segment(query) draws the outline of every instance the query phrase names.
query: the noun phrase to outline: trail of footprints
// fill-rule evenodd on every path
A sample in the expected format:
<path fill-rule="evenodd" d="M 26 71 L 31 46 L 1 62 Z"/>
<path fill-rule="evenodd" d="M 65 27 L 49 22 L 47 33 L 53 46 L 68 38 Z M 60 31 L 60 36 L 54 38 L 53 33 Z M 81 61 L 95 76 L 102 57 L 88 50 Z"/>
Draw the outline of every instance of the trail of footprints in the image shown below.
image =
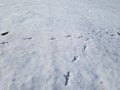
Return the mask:
<path fill-rule="evenodd" d="M 112 33 L 111 33 L 107 31 L 105 33 L 107 36 L 108 34 L 113 37 L 117 35 L 120 36 L 120 32 Z M 93 29 L 92 34 L 95 34 L 95 36 L 99 35 L 101 39 L 103 36 L 102 35 L 102 31 L 97 32 L 96 33 Z M 0 36 L 4 37 L 10 33 L 7 31 L 0 34 L 2 35 Z M 23 40 L 31 40 L 33 38 L 31 37 L 24 37 Z M 76 39 L 80 39 L 84 37 L 85 36 L 81 35 L 76 38 Z M 0 44 L 8 44 L 8 42 L 6 41 L 2 42 L 0 42 Z M 69 35 L 66 35 L 65 38 L 71 38 L 73 36 Z M 52 41 L 57 39 L 54 37 L 52 37 L 48 40 L 52 40 Z M 85 41 L 88 41 L 89 39 L 90 38 L 86 38 Z M 90 35 L 90 33 L 85 33 L 88 35 Z M 86 48 L 86 46 L 84 46 L 84 51 Z"/>
<path fill-rule="evenodd" d="M 65 79 L 65 81 L 64 85 L 67 86 L 69 82 L 71 72 L 70 74 L 69 70 L 67 73 L 63 75 Z M 100 38 L 102 38 L 102 33 L 101 35 L 102 31 L 96 32 L 96 34 L 94 30 L 93 29 L 92 34 L 96 35 L 94 36 L 100 35 Z M 117 33 L 115 34 L 110 34 L 109 32 L 105 32 L 106 35 L 108 35 L 108 34 L 112 37 L 116 36 L 116 34 L 119 36 L 120 36 L 120 32 L 115 32 Z M 71 59 L 71 63 L 73 63 L 77 61 L 79 57 L 80 56 L 75 56 L 77 55 L 73 56 L 73 59 Z M 3 37 L 9 34 L 9 32 L 5 32 L 1 33 L 1 36 Z M 30 40 L 33 38 L 31 37 L 27 37 L 23 38 L 23 40 Z M 49 40 L 53 41 L 57 39 L 55 37 L 51 37 Z M 76 39 L 80 39 L 84 37 L 85 36 L 81 35 L 76 38 Z M 70 38 L 73 36 L 70 35 L 66 35 L 65 38 Z M 85 51 L 87 47 L 85 44 L 83 47 L 83 51 Z M 8 42 L 6 41 L 2 42 L 0 44 L 8 44 Z M 86 38 L 85 41 L 88 41 L 89 39 L 90 38 Z M 87 33 L 87 35 L 90 35 L 90 33 Z M 101 81 L 101 83 L 102 83 L 102 82 Z"/>
<path fill-rule="evenodd" d="M 65 81 L 64 85 L 67 86 L 68 85 L 71 73 L 68 71 L 67 73 L 63 75 L 65 79 Z M 72 63 L 73 63 L 78 60 L 79 56 L 73 56 L 73 58 L 71 62 Z M 101 39 L 102 37 L 102 33 L 101 35 L 102 31 L 98 31 L 100 32 L 95 33 L 95 36 L 99 35 L 100 37 Z M 83 47 L 83 51 L 85 51 L 87 47 L 85 44 Z M 70 35 L 66 35 L 65 38 L 70 38 L 72 36 Z M 75 39 L 80 39 L 84 37 L 81 35 L 82 36 L 79 36 Z M 112 35 L 112 37 L 117 35 L 113 34 L 110 34 L 111 37 Z M 55 40 L 55 38 L 53 37 L 49 40 Z M 86 38 L 85 41 L 88 41 L 89 39 L 90 38 Z M 119 32 L 118 32 L 117 33 L 119 36 L 120 34 Z M 101 84 L 103 84 L 102 80 L 100 83 Z M 106 32 L 106 34 L 109 34 L 109 32 Z M 90 35 L 90 33 L 87 33 L 87 35 Z M 94 30 L 93 33 L 95 32 Z"/>

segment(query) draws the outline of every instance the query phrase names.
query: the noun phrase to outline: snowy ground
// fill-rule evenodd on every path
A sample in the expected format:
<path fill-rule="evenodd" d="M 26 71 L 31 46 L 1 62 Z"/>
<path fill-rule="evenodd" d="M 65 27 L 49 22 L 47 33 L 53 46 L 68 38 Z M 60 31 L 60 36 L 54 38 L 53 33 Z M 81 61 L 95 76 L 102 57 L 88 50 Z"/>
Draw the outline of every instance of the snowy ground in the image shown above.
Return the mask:
<path fill-rule="evenodd" d="M 120 36 L 120 0 L 0 0 L 0 90 L 120 90 Z"/>

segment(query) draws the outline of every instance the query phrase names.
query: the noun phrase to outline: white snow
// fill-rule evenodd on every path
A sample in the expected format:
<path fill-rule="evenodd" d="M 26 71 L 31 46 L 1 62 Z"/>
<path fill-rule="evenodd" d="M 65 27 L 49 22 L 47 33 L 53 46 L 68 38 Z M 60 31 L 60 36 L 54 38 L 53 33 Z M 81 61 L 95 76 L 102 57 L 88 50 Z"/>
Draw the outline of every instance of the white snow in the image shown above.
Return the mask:
<path fill-rule="evenodd" d="M 0 0 L 0 90 L 120 90 L 120 36 L 120 0 Z"/>

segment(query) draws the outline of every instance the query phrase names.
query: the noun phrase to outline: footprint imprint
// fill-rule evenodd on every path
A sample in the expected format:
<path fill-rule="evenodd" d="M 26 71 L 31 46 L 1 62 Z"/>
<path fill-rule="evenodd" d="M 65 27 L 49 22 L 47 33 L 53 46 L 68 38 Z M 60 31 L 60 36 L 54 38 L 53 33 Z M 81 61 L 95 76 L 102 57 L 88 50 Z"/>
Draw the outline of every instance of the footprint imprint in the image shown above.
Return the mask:
<path fill-rule="evenodd" d="M 85 44 L 83 47 L 83 51 L 85 51 L 87 47 Z"/>
<path fill-rule="evenodd" d="M 53 37 L 51 38 L 49 39 L 51 40 L 55 40 L 55 38 Z"/>
<path fill-rule="evenodd" d="M 73 61 L 72 59 L 72 63 L 76 61 L 78 58 L 78 56 L 74 56 Z"/>
<path fill-rule="evenodd" d="M 31 40 L 33 38 L 31 37 L 27 38 L 22 38 L 25 40 Z"/>
<path fill-rule="evenodd" d="M 109 35 L 112 36 L 112 37 L 117 35 L 114 34 Z"/>
<path fill-rule="evenodd" d="M 71 37 L 71 35 L 66 35 L 68 36 L 64 36 L 67 38 Z"/>
<path fill-rule="evenodd" d="M 14 78 L 11 80 L 14 82 L 17 80 Z"/>
<path fill-rule="evenodd" d="M 80 36 L 76 39 L 83 38 L 83 36 L 82 36 Z"/>
<path fill-rule="evenodd" d="M 100 81 L 100 84 L 103 84 L 103 81 Z"/>
<path fill-rule="evenodd" d="M 10 32 L 5 32 L 0 34 L 2 35 L 0 36 L 4 36 L 8 34 Z"/>
<path fill-rule="evenodd" d="M 118 35 L 120 35 L 120 32 L 117 32 Z"/>
<path fill-rule="evenodd" d="M 0 44 L 8 44 L 8 42 L 3 42 L 1 43 Z"/>
<path fill-rule="evenodd" d="M 106 34 L 109 34 L 109 32 L 106 32 Z"/>
<path fill-rule="evenodd" d="M 89 39 L 90 38 L 86 38 L 85 41 L 88 41 Z"/>
<path fill-rule="evenodd" d="M 65 79 L 65 86 L 67 86 L 69 81 L 70 76 L 70 72 L 67 72 L 67 75 L 64 75 Z"/>

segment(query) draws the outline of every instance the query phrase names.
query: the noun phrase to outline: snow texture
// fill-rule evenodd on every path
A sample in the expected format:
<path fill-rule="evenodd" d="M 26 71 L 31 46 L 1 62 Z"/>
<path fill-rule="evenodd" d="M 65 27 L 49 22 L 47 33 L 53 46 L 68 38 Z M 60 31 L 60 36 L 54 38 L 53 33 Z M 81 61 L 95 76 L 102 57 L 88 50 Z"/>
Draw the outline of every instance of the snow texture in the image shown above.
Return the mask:
<path fill-rule="evenodd" d="M 0 0 L 0 90 L 120 90 L 120 36 L 120 0 Z"/>

